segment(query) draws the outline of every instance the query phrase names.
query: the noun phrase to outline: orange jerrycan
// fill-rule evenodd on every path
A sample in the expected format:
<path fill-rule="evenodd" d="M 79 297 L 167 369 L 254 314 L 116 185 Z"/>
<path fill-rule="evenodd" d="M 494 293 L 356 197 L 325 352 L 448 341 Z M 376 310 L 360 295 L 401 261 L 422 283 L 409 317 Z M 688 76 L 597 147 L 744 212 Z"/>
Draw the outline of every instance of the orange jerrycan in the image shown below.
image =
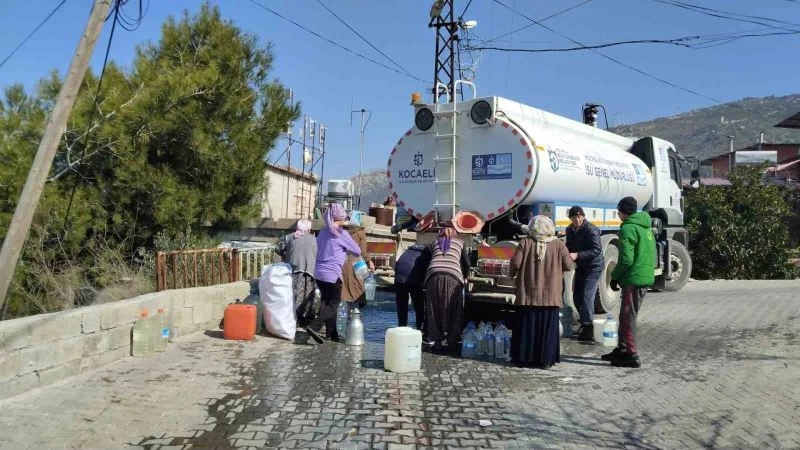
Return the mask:
<path fill-rule="evenodd" d="M 238 301 L 235 303 L 229 304 L 226 308 L 224 313 L 223 334 L 225 339 L 230 340 L 252 340 L 256 331 L 256 321 L 257 309 L 255 305 L 249 304 L 243 304 Z"/>

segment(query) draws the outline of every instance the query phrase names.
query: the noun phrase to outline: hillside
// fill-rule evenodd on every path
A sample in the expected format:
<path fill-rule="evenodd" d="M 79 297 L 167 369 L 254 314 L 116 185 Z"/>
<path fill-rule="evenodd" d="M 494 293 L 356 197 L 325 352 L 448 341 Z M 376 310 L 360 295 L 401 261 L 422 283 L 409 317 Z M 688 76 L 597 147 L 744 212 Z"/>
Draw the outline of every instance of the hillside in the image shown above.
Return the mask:
<path fill-rule="evenodd" d="M 612 128 L 614 132 L 630 137 L 647 136 L 656 136 L 674 143 L 679 152 L 685 156 L 697 156 L 702 159 L 726 152 L 729 147 L 728 135 L 734 136 L 734 148 L 739 149 L 757 143 L 761 131 L 765 132 L 764 141 L 771 143 L 800 142 L 800 131 L 773 127 L 777 123 L 800 110 L 800 94 L 779 97 L 747 98 L 739 101 L 696 110 L 674 116 L 661 118 L 646 122 Z"/>
<path fill-rule="evenodd" d="M 778 97 L 746 98 L 742 100 L 711 107 L 700 109 L 677 115 L 614 128 L 610 130 L 629 137 L 655 136 L 665 139 L 675 144 L 677 149 L 685 156 L 697 156 L 702 159 L 726 152 L 729 146 L 728 135 L 734 136 L 734 146 L 738 149 L 757 143 L 760 131 L 765 131 L 765 142 L 771 143 L 788 142 L 800 142 L 800 130 L 774 128 L 775 124 L 800 110 L 800 94 Z M 372 202 L 382 202 L 389 194 L 384 169 L 374 169 L 364 174 L 362 209 L 366 209 Z M 351 178 L 356 187 L 358 175 Z"/>

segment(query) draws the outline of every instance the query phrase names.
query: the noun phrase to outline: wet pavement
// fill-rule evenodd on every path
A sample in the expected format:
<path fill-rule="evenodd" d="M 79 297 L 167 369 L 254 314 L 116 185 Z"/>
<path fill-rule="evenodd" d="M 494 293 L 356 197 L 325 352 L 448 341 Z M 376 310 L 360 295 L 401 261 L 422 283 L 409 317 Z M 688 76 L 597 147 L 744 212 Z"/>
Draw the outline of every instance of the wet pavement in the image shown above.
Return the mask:
<path fill-rule="evenodd" d="M 597 357 L 607 349 L 562 339 L 562 363 L 548 371 L 515 368 L 503 362 L 466 360 L 424 353 L 422 372 L 396 375 L 382 370 L 384 329 L 397 323 L 391 293 L 363 311 L 368 343 L 363 348 L 330 343 L 319 346 L 300 346 L 265 336 L 248 343 L 222 340 L 218 329 L 186 337 L 171 345 L 166 353 L 149 359 L 130 359 L 0 402 L 0 448 L 111 448 L 134 447 L 148 449 L 197 448 L 330 448 L 334 449 L 455 447 L 462 448 L 722 448 L 800 448 L 800 313 L 797 309 L 799 282 L 718 282 L 693 282 L 679 293 L 647 294 L 640 322 L 641 369 L 613 369 Z"/>

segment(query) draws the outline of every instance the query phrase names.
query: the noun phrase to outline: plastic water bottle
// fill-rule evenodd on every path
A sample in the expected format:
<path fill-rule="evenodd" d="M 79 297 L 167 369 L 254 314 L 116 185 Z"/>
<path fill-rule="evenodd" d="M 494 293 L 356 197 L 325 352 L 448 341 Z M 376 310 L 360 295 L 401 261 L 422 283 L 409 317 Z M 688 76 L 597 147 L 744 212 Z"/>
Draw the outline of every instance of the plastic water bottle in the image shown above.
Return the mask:
<path fill-rule="evenodd" d="M 147 310 L 145 309 L 140 311 L 139 317 L 134 324 L 132 335 L 132 356 L 137 357 L 147 357 L 152 356 L 155 352 L 155 331 L 153 322 Z"/>
<path fill-rule="evenodd" d="M 506 329 L 504 339 L 504 357 L 507 361 L 511 359 L 510 355 L 511 353 L 511 346 L 512 332 L 510 329 Z"/>
<path fill-rule="evenodd" d="M 159 333 L 159 337 L 158 342 L 156 347 L 156 351 L 160 352 L 164 352 L 167 348 L 167 344 L 170 338 L 170 332 L 169 321 L 166 314 L 165 308 L 162 307 L 157 309 L 157 314 L 154 319 L 155 321 L 156 327 Z"/>
<path fill-rule="evenodd" d="M 476 356 L 481 356 L 485 355 L 486 351 L 485 338 L 485 323 L 481 322 L 478 327 L 476 331 L 476 339 L 477 343 L 476 352 Z"/>
<path fill-rule="evenodd" d="M 370 274 L 366 261 L 362 258 L 359 258 L 353 265 L 353 269 L 357 277 L 362 280 L 365 280 Z"/>
<path fill-rule="evenodd" d="M 337 311 L 337 315 L 336 330 L 339 337 L 345 337 L 347 328 L 347 324 L 349 316 L 349 307 L 348 302 L 341 301 L 338 307 Z"/>
<path fill-rule="evenodd" d="M 495 350 L 495 335 L 491 325 L 487 323 L 485 338 L 486 350 L 486 355 L 490 357 L 494 356 Z"/>
<path fill-rule="evenodd" d="M 495 333 L 494 346 L 495 344 L 494 354 L 496 359 L 501 359 L 505 358 L 505 342 L 507 330 L 502 321 L 498 321 L 497 325 L 494 332 Z"/>
<path fill-rule="evenodd" d="M 462 358 L 475 358 L 477 355 L 477 333 L 474 326 L 474 323 L 470 322 L 465 329 L 462 339 Z"/>
<path fill-rule="evenodd" d="M 559 336 L 563 337 L 564 333 L 564 329 L 563 322 L 564 321 L 562 312 L 559 312 Z"/>
<path fill-rule="evenodd" d="M 617 322 L 612 314 L 609 313 L 603 326 L 603 345 L 609 347 L 616 347 L 618 344 L 618 326 Z"/>
<path fill-rule="evenodd" d="M 375 297 L 376 289 L 377 285 L 374 276 L 369 275 L 365 281 L 365 292 L 367 301 L 373 301 Z"/>

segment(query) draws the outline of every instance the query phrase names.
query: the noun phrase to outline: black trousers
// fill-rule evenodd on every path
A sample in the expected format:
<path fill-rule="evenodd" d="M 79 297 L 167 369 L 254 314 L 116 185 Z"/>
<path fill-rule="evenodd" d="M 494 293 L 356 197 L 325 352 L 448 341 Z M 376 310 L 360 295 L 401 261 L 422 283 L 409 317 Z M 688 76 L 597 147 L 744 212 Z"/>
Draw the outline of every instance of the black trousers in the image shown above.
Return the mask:
<path fill-rule="evenodd" d="M 416 329 L 424 331 L 425 315 L 425 297 L 424 288 L 417 286 L 412 286 L 404 284 L 395 284 L 395 297 L 398 321 L 398 325 L 402 327 L 408 326 L 408 300 L 410 295 L 416 318 Z"/>
<path fill-rule="evenodd" d="M 326 326 L 326 337 L 330 338 L 337 335 L 336 329 L 337 319 L 337 312 L 341 299 L 341 283 L 331 283 L 319 280 L 315 280 L 320 291 L 321 295 L 321 302 L 319 315 L 312 322 L 308 327 L 319 333 L 323 324 Z"/>

